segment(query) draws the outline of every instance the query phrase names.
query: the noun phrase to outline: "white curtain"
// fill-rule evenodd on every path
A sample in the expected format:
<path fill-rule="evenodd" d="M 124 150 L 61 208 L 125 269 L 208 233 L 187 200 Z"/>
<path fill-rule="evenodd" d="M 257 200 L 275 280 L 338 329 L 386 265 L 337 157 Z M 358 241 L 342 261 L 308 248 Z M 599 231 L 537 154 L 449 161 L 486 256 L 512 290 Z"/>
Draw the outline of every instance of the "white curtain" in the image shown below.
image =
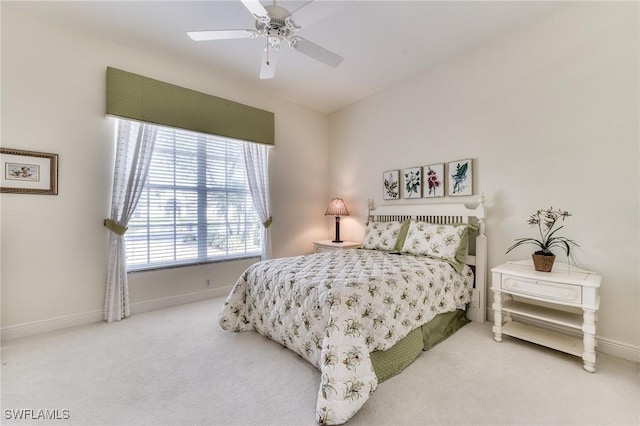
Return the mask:
<path fill-rule="evenodd" d="M 125 120 L 118 120 L 118 133 L 110 218 L 105 220 L 105 225 L 110 229 L 108 270 L 104 314 L 104 318 L 106 322 L 118 321 L 130 315 L 126 259 L 126 249 L 124 235 L 128 223 L 134 211 L 145 183 L 155 142 L 157 128 L 151 125 Z"/>
<path fill-rule="evenodd" d="M 271 235 L 269 227 L 272 221 L 270 210 L 268 168 L 268 156 L 270 148 L 267 145 L 255 143 L 245 143 L 243 145 L 247 177 L 254 207 L 262 223 L 262 231 L 261 235 L 262 247 L 262 260 L 271 259 Z"/>

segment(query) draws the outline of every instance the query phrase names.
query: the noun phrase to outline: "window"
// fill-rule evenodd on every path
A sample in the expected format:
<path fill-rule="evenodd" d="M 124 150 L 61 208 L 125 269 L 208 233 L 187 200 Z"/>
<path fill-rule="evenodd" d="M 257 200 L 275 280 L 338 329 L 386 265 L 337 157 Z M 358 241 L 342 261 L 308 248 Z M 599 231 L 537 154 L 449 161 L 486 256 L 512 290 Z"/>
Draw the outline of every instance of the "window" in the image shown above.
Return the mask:
<path fill-rule="evenodd" d="M 260 256 L 260 221 L 254 210 L 246 177 L 242 142 L 181 130 L 159 127 L 145 187 L 125 235 L 128 271 L 139 270 L 235 258 Z"/>

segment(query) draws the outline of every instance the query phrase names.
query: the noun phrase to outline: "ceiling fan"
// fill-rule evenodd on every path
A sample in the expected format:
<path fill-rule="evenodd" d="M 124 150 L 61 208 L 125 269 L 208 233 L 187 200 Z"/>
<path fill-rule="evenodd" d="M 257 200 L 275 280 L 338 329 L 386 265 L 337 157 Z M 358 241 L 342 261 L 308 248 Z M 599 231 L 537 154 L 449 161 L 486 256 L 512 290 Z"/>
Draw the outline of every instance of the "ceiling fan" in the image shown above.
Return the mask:
<path fill-rule="evenodd" d="M 294 34 L 303 27 L 297 25 L 294 20 L 303 23 L 305 16 L 310 19 L 313 12 L 309 12 L 308 5 L 314 1 L 309 1 L 299 8 L 291 12 L 277 5 L 275 0 L 272 5 L 263 6 L 258 0 L 240 0 L 243 4 L 254 17 L 256 21 L 255 25 L 256 29 L 193 31 L 186 33 L 193 41 L 201 41 L 252 38 L 263 37 L 266 41 L 266 46 L 263 53 L 259 79 L 269 79 L 274 77 L 279 49 L 282 41 L 286 41 L 291 48 L 320 62 L 332 67 L 337 67 L 343 61 L 342 57 L 306 39 Z M 329 10 L 335 2 L 321 2 L 324 10 L 319 13 L 327 15 L 333 11 Z"/>

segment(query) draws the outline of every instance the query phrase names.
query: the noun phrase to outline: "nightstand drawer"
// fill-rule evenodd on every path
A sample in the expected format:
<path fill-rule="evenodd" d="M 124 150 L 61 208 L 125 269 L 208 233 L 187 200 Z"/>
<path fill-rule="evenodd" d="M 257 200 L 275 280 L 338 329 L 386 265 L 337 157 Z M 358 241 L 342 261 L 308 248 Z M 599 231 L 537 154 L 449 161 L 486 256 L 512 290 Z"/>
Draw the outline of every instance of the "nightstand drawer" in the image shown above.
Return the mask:
<path fill-rule="evenodd" d="M 320 241 L 314 241 L 314 252 L 317 253 L 328 252 L 337 250 L 348 249 L 356 248 L 360 246 L 359 242 L 348 241 L 344 241 L 337 243 L 330 240 L 324 240 Z"/>
<path fill-rule="evenodd" d="M 528 279 L 503 275 L 501 286 L 506 291 L 545 299 L 580 304 L 582 303 L 582 288 L 581 286 Z"/>
<path fill-rule="evenodd" d="M 339 249 L 332 247 L 320 246 L 316 246 L 315 248 L 315 252 L 318 253 L 331 252 Z"/>

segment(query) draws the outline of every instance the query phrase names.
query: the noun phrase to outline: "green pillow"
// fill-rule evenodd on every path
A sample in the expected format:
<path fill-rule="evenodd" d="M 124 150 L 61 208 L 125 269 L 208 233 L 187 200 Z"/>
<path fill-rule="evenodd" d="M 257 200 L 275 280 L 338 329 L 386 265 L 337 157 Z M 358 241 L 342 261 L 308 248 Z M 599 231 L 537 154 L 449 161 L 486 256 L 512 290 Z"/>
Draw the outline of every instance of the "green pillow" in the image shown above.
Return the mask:
<path fill-rule="evenodd" d="M 407 219 L 405 220 L 404 220 L 400 229 L 398 237 L 395 244 L 394 251 L 401 251 L 411 222 L 411 219 Z"/>
<path fill-rule="evenodd" d="M 468 246 L 468 242 L 470 234 L 478 230 L 478 225 L 466 224 L 466 228 L 461 236 L 461 240 L 455 255 L 455 262 L 451 263 L 458 273 L 461 273 L 464 265 L 466 261 L 466 257 Z"/>

